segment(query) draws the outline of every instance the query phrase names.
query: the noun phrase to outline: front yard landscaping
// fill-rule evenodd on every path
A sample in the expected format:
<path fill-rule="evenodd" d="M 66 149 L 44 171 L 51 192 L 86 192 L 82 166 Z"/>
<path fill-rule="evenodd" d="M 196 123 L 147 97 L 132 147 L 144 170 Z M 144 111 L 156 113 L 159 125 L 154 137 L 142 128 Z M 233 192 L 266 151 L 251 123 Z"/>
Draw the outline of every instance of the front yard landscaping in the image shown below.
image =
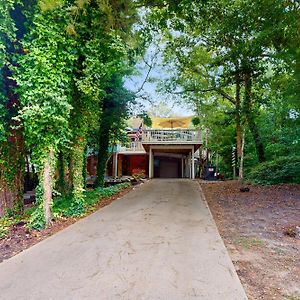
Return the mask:
<path fill-rule="evenodd" d="M 73 199 L 63 198 L 54 199 L 53 212 L 53 216 L 54 218 L 52 224 L 45 229 L 39 230 L 31 229 L 28 223 L 29 218 L 37 207 L 26 208 L 24 215 L 16 217 L 8 216 L 0 219 L 0 263 L 4 260 L 9 258 L 32 246 L 40 241 L 72 224 L 81 218 L 109 204 L 122 196 L 132 189 L 131 183 L 123 183 L 117 185 L 105 188 L 99 188 L 85 192 L 85 206 L 84 213 L 78 214 L 70 210 L 71 204 L 68 202 Z"/>

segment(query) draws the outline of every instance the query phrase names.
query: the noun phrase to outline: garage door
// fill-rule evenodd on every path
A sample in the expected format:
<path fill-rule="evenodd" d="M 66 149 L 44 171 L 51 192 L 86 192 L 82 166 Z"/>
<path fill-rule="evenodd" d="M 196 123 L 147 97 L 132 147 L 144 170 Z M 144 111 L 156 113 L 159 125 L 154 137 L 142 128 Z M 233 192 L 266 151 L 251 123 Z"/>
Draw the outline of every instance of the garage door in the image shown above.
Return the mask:
<path fill-rule="evenodd" d="M 158 170 L 155 172 L 156 177 L 163 178 L 177 178 L 181 177 L 181 160 L 177 159 L 167 158 L 159 158 Z"/>

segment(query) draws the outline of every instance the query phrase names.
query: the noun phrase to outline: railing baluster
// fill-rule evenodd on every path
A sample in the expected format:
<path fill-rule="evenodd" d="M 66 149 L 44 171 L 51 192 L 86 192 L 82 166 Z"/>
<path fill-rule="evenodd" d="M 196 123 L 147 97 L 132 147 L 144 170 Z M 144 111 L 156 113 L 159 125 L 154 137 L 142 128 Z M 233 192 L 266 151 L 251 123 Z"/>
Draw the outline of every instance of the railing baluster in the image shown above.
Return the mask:
<path fill-rule="evenodd" d="M 146 129 L 143 131 L 142 140 L 144 142 L 178 142 L 182 141 L 189 142 L 201 142 L 201 132 L 197 130 L 187 129 L 165 129 L 160 130 L 156 129 Z"/>

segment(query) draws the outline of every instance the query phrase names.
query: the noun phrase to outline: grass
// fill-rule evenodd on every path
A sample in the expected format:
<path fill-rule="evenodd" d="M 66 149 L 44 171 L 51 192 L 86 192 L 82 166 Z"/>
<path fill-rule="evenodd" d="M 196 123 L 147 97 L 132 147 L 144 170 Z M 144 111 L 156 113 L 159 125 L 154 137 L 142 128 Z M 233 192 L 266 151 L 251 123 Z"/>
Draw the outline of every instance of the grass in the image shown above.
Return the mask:
<path fill-rule="evenodd" d="M 275 253 L 279 255 L 285 255 L 285 251 L 282 249 L 278 247 L 274 247 L 272 248 Z"/>
<path fill-rule="evenodd" d="M 236 240 L 236 244 L 240 245 L 244 248 L 249 250 L 250 249 L 256 247 L 263 247 L 265 246 L 265 242 L 256 238 L 252 237 L 240 237 L 240 238 Z"/>

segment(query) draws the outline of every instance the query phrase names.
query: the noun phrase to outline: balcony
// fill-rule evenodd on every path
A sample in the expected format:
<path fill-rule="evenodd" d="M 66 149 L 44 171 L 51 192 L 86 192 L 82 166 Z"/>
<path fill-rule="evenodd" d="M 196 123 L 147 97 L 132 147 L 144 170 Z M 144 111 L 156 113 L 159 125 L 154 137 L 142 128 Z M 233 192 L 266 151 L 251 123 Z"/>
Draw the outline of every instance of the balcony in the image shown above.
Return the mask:
<path fill-rule="evenodd" d="M 145 151 L 144 147 L 142 146 L 142 142 L 129 142 L 131 143 L 127 146 L 119 146 L 118 148 L 118 152 L 121 153 L 128 153 L 132 152 L 136 153 L 139 152 L 144 153 Z"/>
<path fill-rule="evenodd" d="M 126 146 L 118 146 L 117 152 L 121 154 L 141 154 L 149 151 L 149 145 L 164 145 L 166 148 L 168 144 L 173 147 L 175 145 L 195 145 L 195 151 L 199 148 L 202 143 L 201 131 L 197 130 L 189 129 L 144 129 L 141 138 L 139 142 L 131 142 Z"/>
<path fill-rule="evenodd" d="M 197 144 L 202 144 L 201 130 L 185 129 L 146 129 L 148 130 L 143 130 L 142 137 L 142 144 Z"/>

